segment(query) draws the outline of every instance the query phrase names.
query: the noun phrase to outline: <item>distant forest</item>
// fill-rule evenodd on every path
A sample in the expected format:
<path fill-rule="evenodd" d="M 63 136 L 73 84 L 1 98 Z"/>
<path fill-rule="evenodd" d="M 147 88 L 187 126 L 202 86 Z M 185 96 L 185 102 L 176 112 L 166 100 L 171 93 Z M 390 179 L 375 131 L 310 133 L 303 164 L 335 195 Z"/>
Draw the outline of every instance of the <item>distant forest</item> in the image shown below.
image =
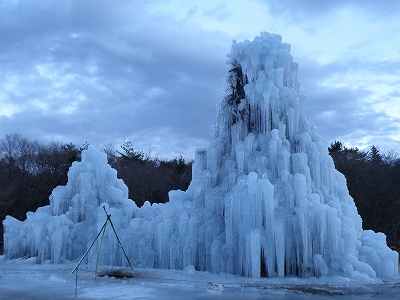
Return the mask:
<path fill-rule="evenodd" d="M 368 230 L 370 229 L 376 232 L 382 232 L 386 234 L 388 246 L 395 250 L 400 251 L 400 159 L 397 153 L 393 152 L 389 153 L 380 153 L 376 146 L 371 146 L 369 151 L 362 151 L 357 148 L 346 148 L 340 141 L 336 141 L 329 146 L 328 150 L 334 161 L 336 169 L 346 176 L 349 192 L 354 200 L 359 213 L 363 221 L 363 229 Z"/>
<path fill-rule="evenodd" d="M 67 184 L 67 173 L 72 163 L 81 159 L 81 152 L 88 147 L 88 143 L 84 145 L 65 144 L 56 142 L 46 143 L 30 140 L 17 134 L 11 134 L 0 139 L 0 221 L 4 220 L 7 214 L 24 221 L 27 211 L 34 211 L 39 207 L 49 204 L 49 197 L 55 187 Z M 388 245 L 393 249 L 400 250 L 400 160 L 395 153 L 381 154 L 375 146 L 371 147 L 369 151 L 362 151 L 356 148 L 347 148 L 339 141 L 335 141 L 328 148 L 338 170 L 345 175 L 349 191 L 354 200 L 363 221 L 363 228 L 386 233 Z M 181 156 L 168 160 L 163 160 L 140 151 L 136 151 L 131 142 L 127 141 L 116 150 L 112 145 L 102 150 L 107 154 L 108 162 L 118 173 L 118 177 L 124 181 L 129 190 L 129 196 L 140 208 L 146 200 L 152 203 L 164 203 L 168 201 L 168 192 L 175 189 L 186 190 L 190 184 L 192 161 L 186 159 Z M 3 248 L 3 227 L 0 223 L 0 255 Z"/>

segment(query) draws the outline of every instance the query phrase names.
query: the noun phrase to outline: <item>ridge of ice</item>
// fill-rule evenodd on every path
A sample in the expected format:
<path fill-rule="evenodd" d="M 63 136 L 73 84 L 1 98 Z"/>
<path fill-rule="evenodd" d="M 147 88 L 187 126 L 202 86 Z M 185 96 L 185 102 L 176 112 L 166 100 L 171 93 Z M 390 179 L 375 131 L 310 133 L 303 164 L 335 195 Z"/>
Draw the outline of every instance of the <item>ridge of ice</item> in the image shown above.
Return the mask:
<path fill-rule="evenodd" d="M 4 252 L 7 258 L 34 257 L 39 264 L 50 260 L 54 263 L 81 258 L 106 220 L 103 205 L 108 210 L 133 266 L 178 269 L 193 268 L 218 273 L 222 272 L 252 277 L 281 277 L 287 275 L 306 277 L 332 275 L 353 276 L 395 276 L 398 271 L 398 253 L 387 248 L 384 234 L 362 230 L 361 219 L 347 188 L 345 178 L 335 168 L 326 143 L 316 132 L 314 125 L 306 119 L 303 107 L 305 96 L 298 93 L 300 85 L 297 80 L 298 65 L 290 54 L 290 45 L 282 42 L 281 36 L 264 32 L 251 42 L 247 40 L 242 43 L 233 42 L 228 64 L 237 66 L 242 70 L 231 77 L 242 84 L 246 96 L 229 104 L 227 98 L 220 102 L 217 120 L 213 128 L 213 137 L 208 149 L 197 149 L 193 166 L 193 179 L 187 191 L 170 191 L 168 203 L 151 205 L 147 202 L 140 209 L 128 197 L 127 188 L 114 170 L 107 164 L 105 154 L 92 147 L 82 152 L 82 162 L 74 162 L 68 173 L 68 184 L 55 188 L 50 198 L 50 205 L 38 209 L 35 213 L 29 212 L 25 221 L 21 222 L 9 216 L 4 220 Z M 104 235 L 99 264 L 127 265 L 113 233 L 110 229 Z M 88 254 L 88 262 L 96 261 L 97 251 Z"/>

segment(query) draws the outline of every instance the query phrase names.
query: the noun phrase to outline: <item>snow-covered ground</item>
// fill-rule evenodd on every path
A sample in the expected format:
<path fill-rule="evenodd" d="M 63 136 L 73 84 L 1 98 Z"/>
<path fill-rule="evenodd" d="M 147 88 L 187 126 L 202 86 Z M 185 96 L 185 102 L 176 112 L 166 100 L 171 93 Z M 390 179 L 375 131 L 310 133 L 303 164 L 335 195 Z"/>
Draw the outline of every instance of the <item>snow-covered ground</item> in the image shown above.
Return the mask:
<path fill-rule="evenodd" d="M 182 271 L 174 270 L 140 269 L 132 270 L 133 277 L 118 279 L 111 277 L 94 277 L 95 266 L 81 265 L 76 273 L 70 273 L 76 267 L 76 262 L 69 262 L 65 264 L 36 264 L 28 260 L 20 260 L 8 261 L 0 256 L 0 299 L 74 299 L 77 292 L 77 299 L 222 299 L 368 299 L 397 299 L 400 294 L 400 276 L 387 279 L 352 279 L 340 277 L 326 277 L 305 279 L 293 277 L 289 278 L 266 278 L 256 279 L 224 274 L 217 275 L 206 272 L 199 272 L 189 268 Z M 211 293 L 207 288 L 208 282 L 224 285 L 221 294 Z M 99 268 L 100 272 L 108 268 Z"/>

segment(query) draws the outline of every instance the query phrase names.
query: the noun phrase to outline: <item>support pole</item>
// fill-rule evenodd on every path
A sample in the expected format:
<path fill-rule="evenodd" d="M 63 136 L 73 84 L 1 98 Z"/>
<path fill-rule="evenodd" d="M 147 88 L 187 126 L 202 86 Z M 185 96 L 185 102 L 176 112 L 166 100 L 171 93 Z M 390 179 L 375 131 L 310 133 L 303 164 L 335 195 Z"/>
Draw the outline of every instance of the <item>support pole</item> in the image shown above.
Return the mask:
<path fill-rule="evenodd" d="M 75 291 L 75 298 L 77 298 L 78 286 L 78 266 L 76 269 L 76 273 L 75 286 L 76 284 Z"/>
<path fill-rule="evenodd" d="M 102 229 L 103 231 L 98 250 L 98 254 L 96 260 L 95 277 L 95 279 L 97 279 L 98 263 L 101 249 L 103 240 L 104 239 L 104 235 L 106 230 L 106 227 L 108 219 L 107 220 L 103 229 Z"/>
<path fill-rule="evenodd" d="M 98 254 L 96 262 L 96 273 L 95 273 L 97 276 L 97 266 L 101 247 L 105 231 L 107 223 L 110 222 L 111 226 L 119 244 L 129 265 L 133 271 L 133 267 L 124 249 L 113 224 L 111 218 L 111 214 L 108 214 L 105 208 L 105 206 L 103 206 L 103 208 L 107 217 L 106 221 L 97 235 L 91 245 L 87 250 L 76 266 L 72 271 L 70 274 L 71 275 L 76 271 L 93 246 L 97 239 L 99 238 L 100 234 L 102 234 L 102 236 L 98 252 Z"/>
<path fill-rule="evenodd" d="M 132 270 L 133 270 L 133 266 L 132 266 L 130 261 L 125 251 L 119 238 L 114 226 L 110 217 L 112 216 L 110 215 L 108 215 L 106 210 L 104 205 L 103 208 L 107 216 L 107 220 L 109 221 L 114 232 L 118 242 L 121 247 L 122 250 L 128 263 Z"/>
<path fill-rule="evenodd" d="M 91 245 L 87 250 L 76 266 L 70 274 L 71 275 L 76 271 L 83 260 L 88 254 L 91 249 L 96 241 L 100 235 L 105 229 L 107 223 L 107 219 L 106 221 L 101 229 L 94 240 Z"/>

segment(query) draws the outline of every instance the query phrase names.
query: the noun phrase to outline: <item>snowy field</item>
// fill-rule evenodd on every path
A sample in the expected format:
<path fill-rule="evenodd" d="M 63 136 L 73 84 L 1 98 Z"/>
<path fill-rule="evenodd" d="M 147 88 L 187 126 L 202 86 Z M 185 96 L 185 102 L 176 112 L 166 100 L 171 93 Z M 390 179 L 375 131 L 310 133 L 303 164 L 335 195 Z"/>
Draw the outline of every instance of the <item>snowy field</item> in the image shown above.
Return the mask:
<path fill-rule="evenodd" d="M 275 278 L 268 278 L 256 279 L 224 274 L 217 275 L 206 272 L 198 272 L 188 268 L 182 271 L 172 270 L 134 269 L 132 278 L 94 277 L 95 266 L 80 265 L 77 278 L 75 273 L 70 275 L 71 271 L 75 268 L 76 262 L 70 262 L 66 264 L 46 264 L 38 265 L 26 260 L 7 261 L 0 255 L 0 299 L 74 299 L 77 291 L 77 299 L 240 299 L 398 299 L 400 295 L 400 276 L 387 279 L 351 279 L 339 277 L 333 277 L 302 279 L 294 277 L 281 279 Z M 214 293 L 206 288 L 209 282 L 224 285 L 220 294 Z M 103 267 L 98 271 L 105 271 Z M 78 284 L 76 289 L 76 278 Z"/>

